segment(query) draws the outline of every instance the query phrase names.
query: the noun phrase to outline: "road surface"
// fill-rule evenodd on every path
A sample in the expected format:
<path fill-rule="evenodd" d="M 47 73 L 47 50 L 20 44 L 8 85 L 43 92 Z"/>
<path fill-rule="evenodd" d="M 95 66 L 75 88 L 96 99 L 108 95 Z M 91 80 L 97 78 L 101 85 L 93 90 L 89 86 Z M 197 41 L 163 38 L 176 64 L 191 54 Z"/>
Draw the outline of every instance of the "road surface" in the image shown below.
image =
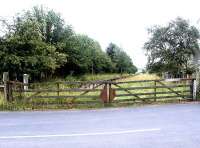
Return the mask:
<path fill-rule="evenodd" d="M 0 148 L 200 148 L 200 104 L 174 104 L 172 105 L 153 105 L 141 107 L 117 108 L 90 110 L 86 110 L 56 111 L 52 111 L 18 112 L 0 112 Z"/>

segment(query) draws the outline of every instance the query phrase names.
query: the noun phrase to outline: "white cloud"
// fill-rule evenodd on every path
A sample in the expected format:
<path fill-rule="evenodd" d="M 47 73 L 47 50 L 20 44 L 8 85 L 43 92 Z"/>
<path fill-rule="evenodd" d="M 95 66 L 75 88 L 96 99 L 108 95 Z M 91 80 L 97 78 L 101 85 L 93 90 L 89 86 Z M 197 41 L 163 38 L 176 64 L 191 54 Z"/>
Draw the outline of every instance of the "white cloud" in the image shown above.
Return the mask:
<path fill-rule="evenodd" d="M 196 24 L 197 20 L 200 18 L 199 7 L 200 2 L 197 0 L 83 0 L 25 0 L 2 0 L 0 7 L 0 16 L 8 17 L 12 16 L 16 13 L 24 9 L 29 9 L 33 6 L 42 4 L 51 9 L 53 9 L 61 14 L 64 18 L 66 22 L 72 24 L 77 32 L 88 34 L 91 37 L 99 41 L 103 48 L 105 49 L 109 42 L 113 42 L 123 47 L 128 54 L 132 57 L 134 62 L 137 66 L 141 68 L 145 66 L 146 62 L 146 58 L 142 49 L 143 44 L 147 39 L 147 33 L 146 29 L 151 26 L 155 24 L 165 24 L 171 20 L 179 16 L 190 20 L 192 24 Z"/>

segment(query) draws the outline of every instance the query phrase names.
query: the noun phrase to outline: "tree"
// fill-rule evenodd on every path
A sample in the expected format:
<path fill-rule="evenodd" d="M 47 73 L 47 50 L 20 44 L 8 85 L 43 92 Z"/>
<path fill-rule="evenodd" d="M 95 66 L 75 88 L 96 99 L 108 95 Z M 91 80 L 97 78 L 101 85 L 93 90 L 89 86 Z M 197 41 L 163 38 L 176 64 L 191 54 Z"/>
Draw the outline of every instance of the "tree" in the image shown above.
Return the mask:
<path fill-rule="evenodd" d="M 112 66 L 113 68 L 112 63 L 110 59 L 102 50 L 100 44 L 92 39 L 85 35 L 73 35 L 75 36 L 70 36 L 72 37 L 68 39 L 63 50 L 63 52 L 70 56 L 68 56 L 68 63 L 67 63 L 59 70 L 59 74 L 60 73 L 66 74 L 72 72 L 76 74 L 87 73 L 92 73 L 111 72 Z"/>
<path fill-rule="evenodd" d="M 66 25 L 64 21 L 60 15 L 52 10 L 45 9 L 42 7 L 33 7 L 33 9 L 18 14 L 14 17 L 12 22 L 0 18 L 0 22 L 5 26 L 2 28 L 0 39 L 0 72 L 9 71 L 12 78 L 17 78 L 24 73 L 28 73 L 32 79 L 37 80 L 45 77 L 46 78 L 53 76 L 64 76 L 71 73 L 79 74 L 90 73 L 119 72 L 135 72 L 136 70 L 130 58 L 127 54 L 116 46 L 115 52 L 113 57 L 103 51 L 99 43 L 86 35 L 80 35 L 75 33 L 70 25 Z"/>
<path fill-rule="evenodd" d="M 188 21 L 185 20 L 181 18 L 178 18 L 173 21 L 172 21 L 166 26 L 156 26 L 148 30 L 151 36 L 150 35 L 149 41 L 147 41 L 144 45 L 144 49 L 145 49 L 147 53 L 148 59 L 147 69 L 151 72 L 159 72 L 157 73 L 166 72 L 179 73 L 184 71 L 186 73 L 190 73 L 192 69 L 191 62 L 192 57 L 194 53 L 194 51 L 199 50 L 198 40 L 200 36 L 198 31 L 194 26 L 190 26 Z"/>
<path fill-rule="evenodd" d="M 43 74 L 43 76 L 47 77 L 53 74 L 55 70 L 66 62 L 66 54 L 59 51 L 54 44 L 44 41 L 43 33 L 41 30 L 41 24 L 34 16 L 32 12 L 28 11 L 23 14 L 18 16 L 14 19 L 12 24 L 7 23 L 9 30 L 0 40 L 1 44 L 0 45 L 0 56 L 1 60 L 0 63 L 1 69 L 0 67 L 0 72 L 9 71 L 11 77 L 19 77 L 18 75 L 25 73 L 29 73 L 32 77 L 40 78 Z"/>
<path fill-rule="evenodd" d="M 111 58 L 111 62 L 112 61 L 114 65 L 114 69 L 113 71 L 115 72 L 122 73 L 124 72 L 133 73 L 137 72 L 137 68 L 133 65 L 131 58 L 120 48 L 116 45 L 112 43 L 110 43 L 106 50 L 107 55 Z"/>

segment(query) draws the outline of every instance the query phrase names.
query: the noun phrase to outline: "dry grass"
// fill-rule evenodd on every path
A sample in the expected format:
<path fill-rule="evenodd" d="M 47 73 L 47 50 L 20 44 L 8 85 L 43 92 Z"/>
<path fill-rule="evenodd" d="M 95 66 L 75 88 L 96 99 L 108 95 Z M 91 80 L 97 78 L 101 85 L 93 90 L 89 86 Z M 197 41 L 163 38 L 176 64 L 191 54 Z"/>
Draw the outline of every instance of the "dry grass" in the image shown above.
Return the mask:
<path fill-rule="evenodd" d="M 150 74 L 146 73 L 148 74 L 138 74 L 134 75 L 131 77 L 121 80 L 118 81 L 134 81 L 145 80 L 149 80 L 162 79 L 160 77 L 155 74 Z"/>

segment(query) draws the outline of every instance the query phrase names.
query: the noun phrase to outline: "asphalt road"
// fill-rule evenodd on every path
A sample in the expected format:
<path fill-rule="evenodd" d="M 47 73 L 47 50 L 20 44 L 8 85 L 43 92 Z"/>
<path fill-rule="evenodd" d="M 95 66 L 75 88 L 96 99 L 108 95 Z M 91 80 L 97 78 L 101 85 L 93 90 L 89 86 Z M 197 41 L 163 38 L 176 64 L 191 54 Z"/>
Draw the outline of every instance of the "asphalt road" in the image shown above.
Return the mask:
<path fill-rule="evenodd" d="M 118 108 L 91 110 L 65 111 L 47 111 L 43 112 L 39 111 L 31 112 L 0 112 L 0 148 L 200 148 L 200 104 L 174 104 L 172 105 L 157 105 L 129 108 Z"/>

